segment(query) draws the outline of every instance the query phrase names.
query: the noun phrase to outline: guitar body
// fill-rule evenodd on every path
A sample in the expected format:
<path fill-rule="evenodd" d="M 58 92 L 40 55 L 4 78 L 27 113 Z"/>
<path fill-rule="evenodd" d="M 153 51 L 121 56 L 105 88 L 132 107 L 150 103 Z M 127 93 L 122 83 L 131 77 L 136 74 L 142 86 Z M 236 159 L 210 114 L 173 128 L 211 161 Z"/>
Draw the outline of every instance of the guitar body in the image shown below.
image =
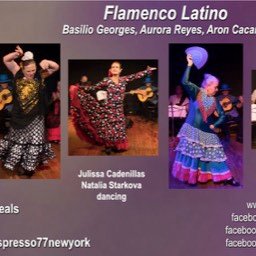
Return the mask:
<path fill-rule="evenodd" d="M 6 89 L 3 89 L 0 93 L 0 110 L 2 110 L 6 104 L 8 104 L 12 102 L 13 98 L 10 90 Z"/>
<path fill-rule="evenodd" d="M 140 90 L 146 93 L 144 94 L 146 95 L 140 94 L 142 93 L 137 93 L 137 95 L 138 99 L 142 102 L 144 102 L 149 98 L 153 97 L 154 93 L 151 88 L 147 88 L 143 90 Z"/>
<path fill-rule="evenodd" d="M 222 107 L 225 113 L 226 112 L 227 112 L 233 109 L 233 105 L 229 98 L 227 97 L 224 98 L 219 102 Z M 214 113 L 214 114 L 217 118 L 219 116 L 216 110 Z"/>
<path fill-rule="evenodd" d="M 129 92 L 124 93 L 127 94 L 137 94 L 138 99 L 142 102 L 144 102 L 148 100 L 146 99 L 153 97 L 154 95 L 154 93 L 152 89 L 150 88 L 145 88 L 147 89 L 142 89 L 132 90 Z"/>
<path fill-rule="evenodd" d="M 220 103 L 222 107 L 225 112 L 232 110 L 233 106 L 233 105 L 229 98 L 227 97 L 223 98 L 220 102 Z"/>

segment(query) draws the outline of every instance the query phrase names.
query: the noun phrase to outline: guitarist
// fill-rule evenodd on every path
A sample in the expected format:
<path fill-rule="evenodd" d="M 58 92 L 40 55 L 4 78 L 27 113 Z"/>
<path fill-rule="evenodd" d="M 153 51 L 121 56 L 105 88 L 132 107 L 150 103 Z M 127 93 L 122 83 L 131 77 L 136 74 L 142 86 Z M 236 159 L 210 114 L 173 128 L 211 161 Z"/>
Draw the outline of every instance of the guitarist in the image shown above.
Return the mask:
<path fill-rule="evenodd" d="M 0 133 L 5 134 L 8 132 L 8 128 L 6 126 L 6 118 L 10 117 L 10 113 L 12 106 L 11 104 L 3 105 L 5 104 L 4 102 L 5 98 L 1 98 L 6 96 L 1 94 L 1 92 L 3 92 L 3 90 L 7 89 L 10 91 L 11 91 L 11 87 L 9 85 L 10 81 L 11 81 L 6 74 L 0 74 L 0 93 L 1 97 L 0 99 L 0 103 L 2 107 L 0 111 Z"/>
<path fill-rule="evenodd" d="M 228 141 L 230 140 L 230 133 L 229 124 L 230 122 L 234 122 L 238 124 L 237 141 L 242 141 L 242 112 L 243 100 L 242 96 L 238 97 L 234 96 L 230 94 L 231 88 L 230 86 L 226 84 L 222 84 L 220 88 L 221 95 L 217 96 L 218 101 L 219 101 L 223 108 L 226 116 L 226 121 L 223 125 L 222 129 L 225 136 L 225 140 Z"/>
<path fill-rule="evenodd" d="M 137 89 L 140 90 L 141 90 L 146 92 L 146 96 L 148 96 L 147 100 L 145 102 L 141 102 L 140 105 L 141 105 L 141 109 L 142 115 L 148 119 L 152 119 L 153 117 L 153 113 L 151 113 L 152 108 L 155 110 L 157 110 L 158 100 L 158 96 L 157 91 L 158 93 L 158 89 L 157 87 L 153 85 L 153 81 L 152 81 L 150 76 L 149 75 L 145 78 L 144 83 L 145 84 Z M 156 111 L 155 111 L 156 113 L 158 112 Z"/>

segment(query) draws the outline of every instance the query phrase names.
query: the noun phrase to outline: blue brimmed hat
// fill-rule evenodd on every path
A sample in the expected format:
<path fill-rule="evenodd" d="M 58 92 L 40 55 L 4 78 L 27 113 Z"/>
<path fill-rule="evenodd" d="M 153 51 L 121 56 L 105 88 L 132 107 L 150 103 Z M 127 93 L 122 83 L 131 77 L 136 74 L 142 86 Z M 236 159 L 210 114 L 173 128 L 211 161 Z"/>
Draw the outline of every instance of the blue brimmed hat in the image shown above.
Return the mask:
<path fill-rule="evenodd" d="M 230 91 L 231 89 L 231 87 L 227 84 L 222 84 L 220 87 L 220 91 Z"/>
<path fill-rule="evenodd" d="M 152 81 L 150 76 L 147 76 L 144 81 L 144 83 L 153 83 L 153 79 Z"/>
<path fill-rule="evenodd" d="M 0 83 L 7 83 L 11 81 L 8 77 L 8 75 L 6 74 L 0 74 Z"/>

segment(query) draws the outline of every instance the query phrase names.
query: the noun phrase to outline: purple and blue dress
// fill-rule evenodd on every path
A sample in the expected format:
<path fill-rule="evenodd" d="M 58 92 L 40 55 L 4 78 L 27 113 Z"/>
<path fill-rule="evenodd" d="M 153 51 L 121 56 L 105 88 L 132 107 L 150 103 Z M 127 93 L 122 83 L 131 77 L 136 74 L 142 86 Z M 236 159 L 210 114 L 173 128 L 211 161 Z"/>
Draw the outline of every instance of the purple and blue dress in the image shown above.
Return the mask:
<path fill-rule="evenodd" d="M 218 182 L 231 179 L 232 175 L 230 170 L 227 165 L 226 160 L 227 158 L 224 152 L 223 147 L 217 135 L 209 126 L 213 124 L 215 128 L 219 127 L 225 120 L 225 114 L 220 104 L 215 97 L 207 95 L 205 89 L 197 86 L 189 81 L 189 76 L 191 67 L 187 67 L 182 80 L 182 84 L 184 89 L 190 97 L 190 102 L 189 113 L 184 124 L 178 134 L 179 142 L 176 148 L 176 155 L 172 170 L 173 176 L 181 181 L 187 182 L 190 184 L 195 184 L 198 182 L 204 183 L 209 181 Z M 215 111 L 219 114 L 217 119 L 214 114 Z"/>

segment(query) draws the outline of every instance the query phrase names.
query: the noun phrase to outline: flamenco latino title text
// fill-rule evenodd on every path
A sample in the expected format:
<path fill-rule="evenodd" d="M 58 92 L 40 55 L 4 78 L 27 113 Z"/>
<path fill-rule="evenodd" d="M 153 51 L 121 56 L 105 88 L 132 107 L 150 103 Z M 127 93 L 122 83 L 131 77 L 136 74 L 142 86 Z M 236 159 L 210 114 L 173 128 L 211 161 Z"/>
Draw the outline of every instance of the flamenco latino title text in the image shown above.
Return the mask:
<path fill-rule="evenodd" d="M 256 35 L 256 28 L 255 24 L 243 26 L 236 24 L 231 25 L 228 23 L 229 11 L 223 8 L 214 8 L 209 5 L 203 5 L 198 8 L 190 8 L 186 5 L 181 6 L 179 9 L 158 9 L 154 8 L 150 9 L 145 8 L 143 9 L 128 9 L 122 8 L 121 5 L 106 5 L 104 11 L 101 24 L 90 24 L 86 23 L 74 24 L 63 24 L 61 31 L 61 35 L 83 35 L 88 36 L 92 35 L 107 36 L 117 36 L 122 37 L 127 36 L 160 35 L 171 35 L 184 36 L 186 37 L 192 35 L 204 36 L 223 35 L 227 35 L 231 34 L 236 35 Z M 109 22 L 116 22 L 121 23 L 118 21 L 125 21 L 125 26 L 117 26 L 113 25 L 109 26 Z M 153 26 L 148 23 L 143 25 L 142 22 L 151 21 L 155 24 L 158 20 L 157 26 Z M 216 26 L 216 21 L 220 21 L 223 25 Z M 199 27 L 197 21 L 201 21 Z M 189 23 L 184 23 L 184 21 L 189 21 Z M 128 25 L 131 21 L 132 26 Z M 138 21 L 135 24 L 134 21 Z"/>
<path fill-rule="evenodd" d="M 96 192 L 95 195 L 97 200 L 102 201 L 114 201 L 127 202 L 128 198 L 128 192 L 133 191 L 137 191 L 142 189 L 142 181 L 146 176 L 145 172 L 136 170 L 130 170 L 126 171 L 122 170 L 111 170 L 110 169 L 106 170 L 99 171 L 93 170 L 80 170 L 78 176 L 79 179 L 81 179 L 81 190 L 92 190 Z"/>
<path fill-rule="evenodd" d="M 230 220 L 232 224 L 230 225 L 226 225 L 224 230 L 226 237 L 225 242 L 225 246 L 228 248 L 256 248 L 256 237 L 255 239 L 256 233 L 256 202 L 246 202 L 247 213 L 242 213 L 232 212 L 230 215 Z"/>

